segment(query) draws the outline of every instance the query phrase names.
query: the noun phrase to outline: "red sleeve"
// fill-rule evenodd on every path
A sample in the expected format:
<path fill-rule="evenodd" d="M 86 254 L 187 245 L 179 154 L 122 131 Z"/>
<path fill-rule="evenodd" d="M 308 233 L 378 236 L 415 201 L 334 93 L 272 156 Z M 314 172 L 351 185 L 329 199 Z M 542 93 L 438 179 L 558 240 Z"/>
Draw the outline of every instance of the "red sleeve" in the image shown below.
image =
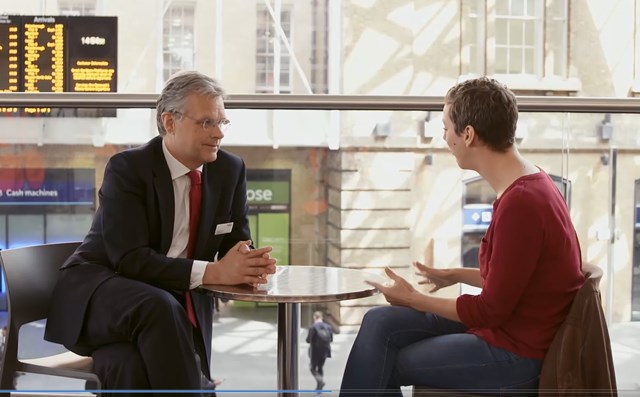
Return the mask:
<path fill-rule="evenodd" d="M 482 292 L 478 296 L 462 295 L 457 299 L 456 306 L 461 321 L 470 329 L 497 327 L 504 323 L 511 315 L 528 285 L 539 259 L 543 242 L 544 228 L 542 217 L 532 197 L 521 189 L 514 189 L 504 196 L 494 211 L 492 223 L 483 240 L 487 254 L 480 257 L 480 267 L 483 284 Z"/>

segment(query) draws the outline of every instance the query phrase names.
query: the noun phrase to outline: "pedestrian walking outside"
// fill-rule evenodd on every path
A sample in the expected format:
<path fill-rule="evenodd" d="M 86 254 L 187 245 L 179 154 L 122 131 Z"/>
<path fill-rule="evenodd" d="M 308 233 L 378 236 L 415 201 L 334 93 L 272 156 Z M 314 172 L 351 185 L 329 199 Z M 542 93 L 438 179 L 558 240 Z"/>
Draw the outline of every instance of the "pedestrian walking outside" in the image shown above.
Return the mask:
<path fill-rule="evenodd" d="M 309 348 L 310 364 L 310 370 L 317 383 L 316 389 L 320 390 L 325 386 L 324 377 L 324 373 L 323 369 L 326 358 L 331 358 L 331 343 L 333 340 L 333 329 L 331 325 L 323 321 L 323 313 L 317 310 L 313 315 L 313 322 L 309 327 L 306 342 L 310 344 Z"/>

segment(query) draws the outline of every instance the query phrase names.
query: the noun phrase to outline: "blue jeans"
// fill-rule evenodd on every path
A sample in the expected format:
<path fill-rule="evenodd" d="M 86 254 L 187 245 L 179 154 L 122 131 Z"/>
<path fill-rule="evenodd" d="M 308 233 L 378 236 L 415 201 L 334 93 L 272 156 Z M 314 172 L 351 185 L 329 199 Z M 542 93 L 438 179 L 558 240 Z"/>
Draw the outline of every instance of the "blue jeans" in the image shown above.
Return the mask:
<path fill-rule="evenodd" d="M 365 396 L 402 397 L 399 386 L 412 385 L 422 385 L 440 389 L 450 389 L 498 396 L 502 392 L 531 390 L 533 395 L 537 395 L 537 386 L 542 360 L 527 358 L 497 347 L 492 346 L 473 334 L 466 333 L 467 329 L 462 323 L 449 320 L 430 313 L 419 312 L 411 308 L 395 306 L 385 306 L 371 309 L 365 315 L 347 362 L 341 386 L 340 397 Z"/>

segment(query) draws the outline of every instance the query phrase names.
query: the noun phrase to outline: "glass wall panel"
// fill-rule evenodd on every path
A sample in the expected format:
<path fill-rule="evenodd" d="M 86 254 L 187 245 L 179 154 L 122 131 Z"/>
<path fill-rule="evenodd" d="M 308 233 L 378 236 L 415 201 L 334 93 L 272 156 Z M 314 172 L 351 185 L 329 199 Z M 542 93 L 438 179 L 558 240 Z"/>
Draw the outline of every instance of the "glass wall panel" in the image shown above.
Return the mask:
<path fill-rule="evenodd" d="M 23 215 L 15 214 L 7 216 L 8 230 L 8 248 L 16 248 L 33 245 L 41 244 L 45 243 L 45 238 L 44 215 Z"/>
<path fill-rule="evenodd" d="M 8 248 L 7 239 L 7 216 L 5 215 L 0 215 L 0 249 L 6 249 Z"/>
<path fill-rule="evenodd" d="M 76 241 L 82 241 L 87 233 L 90 227 L 93 218 L 93 214 L 46 214 L 46 243 L 54 243 Z"/>
<path fill-rule="evenodd" d="M 84 38 L 83 43 L 94 50 L 118 38 L 117 93 L 157 95 L 168 77 L 179 70 L 195 69 L 219 79 L 230 96 L 261 93 L 424 96 L 441 98 L 452 85 L 474 75 L 496 75 L 521 97 L 534 95 L 544 102 L 568 96 L 625 98 L 639 95 L 640 55 L 640 8 L 637 1 L 586 2 L 519 0 L 408 1 L 318 0 L 298 1 L 176 0 L 25 0 L 3 2 L 3 14 L 21 16 L 117 16 L 117 36 Z M 276 254 L 288 257 L 282 264 L 353 267 L 379 273 L 387 265 L 414 283 L 418 280 L 409 264 L 416 260 L 441 268 L 477 265 L 477 246 L 490 219 L 494 192 L 476 173 L 460 169 L 442 138 L 442 109 L 405 110 L 313 110 L 233 108 L 226 111 L 231 123 L 221 147 L 244 158 L 248 170 L 280 170 L 289 176 L 290 200 L 286 203 L 268 203 L 251 213 L 250 223 L 257 243 L 278 245 Z M 515 138 L 521 154 L 550 174 L 567 199 L 582 247 L 583 259 L 604 269 L 601 289 L 614 343 L 627 343 L 617 327 L 640 319 L 640 190 L 640 116 L 615 109 L 572 113 L 560 107 L 552 112 L 521 112 Z M 95 189 L 101 186 L 105 166 L 113 154 L 142 145 L 157 134 L 155 109 L 56 109 L 46 114 L 27 114 L 10 104 L 0 109 L 0 194 L 25 188 L 13 184 L 19 174 L 31 190 L 43 169 L 95 169 Z M 82 209 L 37 208 L 15 203 L 0 206 L 0 249 L 22 245 L 82 239 L 97 204 L 85 202 Z M 326 304 L 323 308 L 339 325 L 358 326 L 366 309 L 387 303 L 377 295 L 364 301 Z M 0 47 L 0 72 L 18 67 L 18 56 L 3 51 Z M 462 291 L 457 287 L 438 292 L 439 296 L 455 297 Z M 0 91 L 17 83 L 6 78 Z M 0 23 L 0 39 L 10 38 Z M 635 383 L 619 383 L 621 388 L 636 388 Z M 618 358 L 617 365 L 632 367 Z"/>

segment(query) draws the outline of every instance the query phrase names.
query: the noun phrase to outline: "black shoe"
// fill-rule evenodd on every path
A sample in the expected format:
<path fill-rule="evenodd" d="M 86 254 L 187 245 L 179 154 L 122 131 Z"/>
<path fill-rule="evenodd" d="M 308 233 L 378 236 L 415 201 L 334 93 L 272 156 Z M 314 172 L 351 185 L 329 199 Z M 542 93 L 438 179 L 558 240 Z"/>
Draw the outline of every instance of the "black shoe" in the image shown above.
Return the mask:
<path fill-rule="evenodd" d="M 325 382 L 323 381 L 321 381 L 317 383 L 317 386 L 316 390 L 322 390 L 325 385 Z"/>

